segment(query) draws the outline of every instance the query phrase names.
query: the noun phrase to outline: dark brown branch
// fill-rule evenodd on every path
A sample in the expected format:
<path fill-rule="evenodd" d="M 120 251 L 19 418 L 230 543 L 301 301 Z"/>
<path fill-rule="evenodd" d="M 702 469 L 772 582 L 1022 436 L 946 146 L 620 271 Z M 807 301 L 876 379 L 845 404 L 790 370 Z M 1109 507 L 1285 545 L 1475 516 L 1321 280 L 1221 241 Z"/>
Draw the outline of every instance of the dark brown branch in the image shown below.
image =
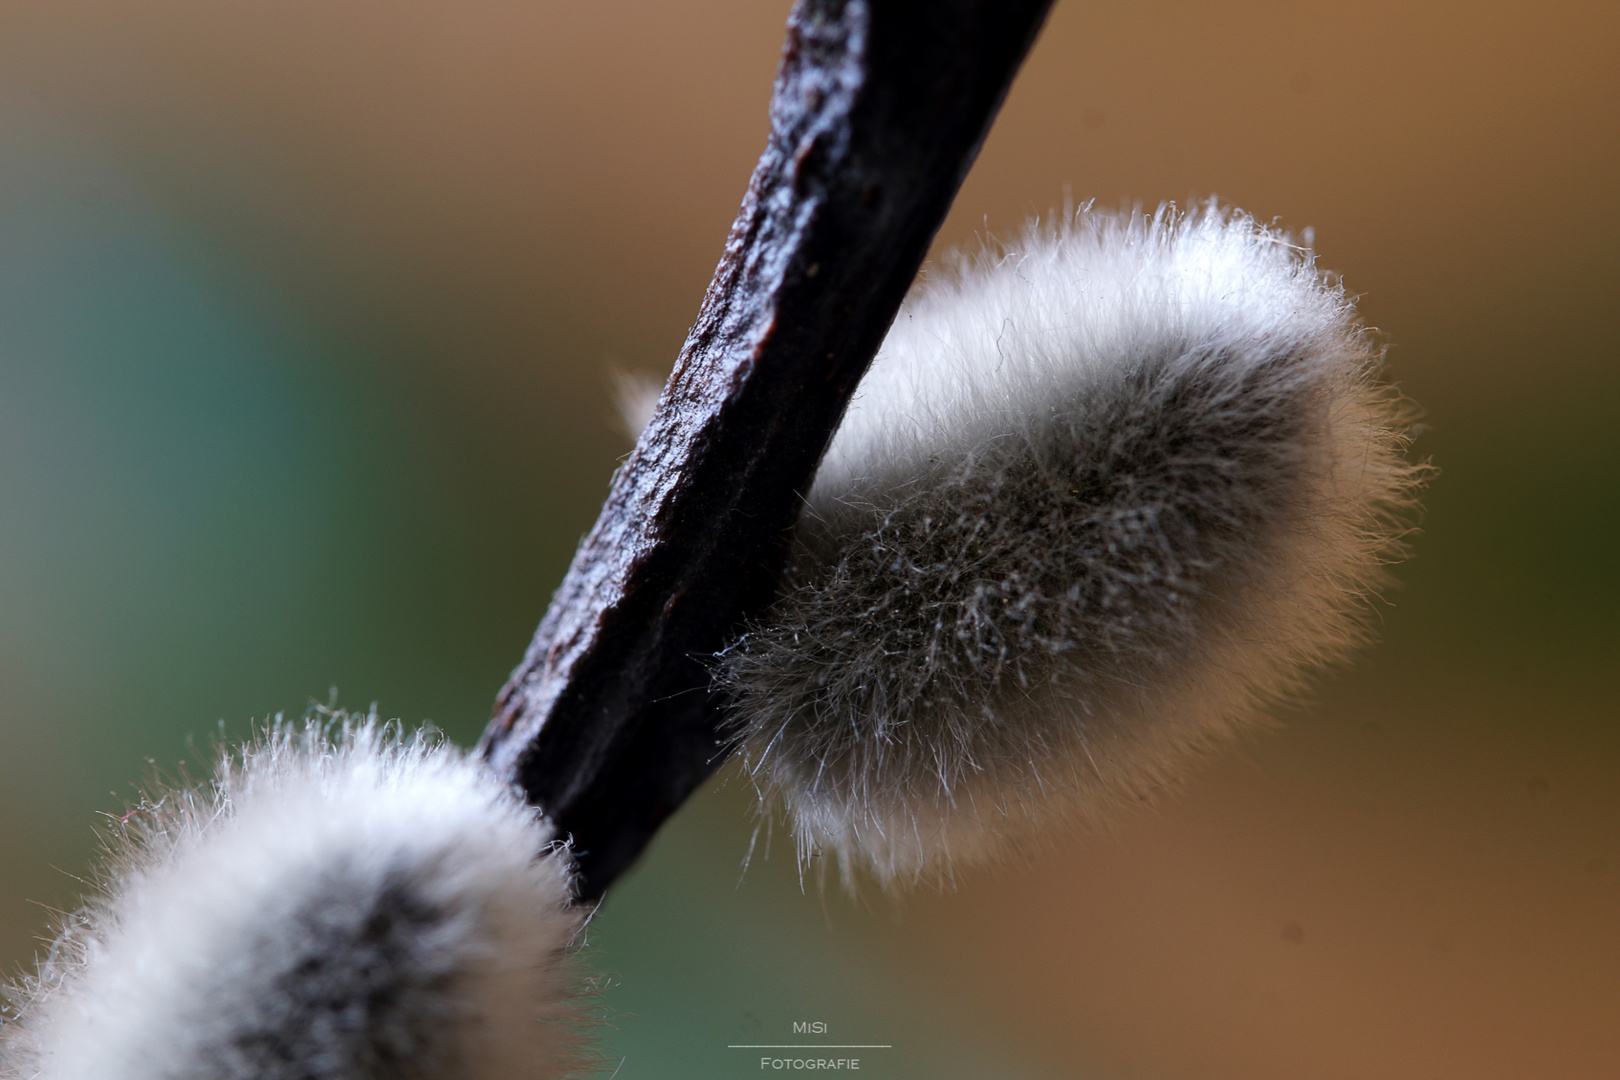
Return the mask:
<path fill-rule="evenodd" d="M 575 844 L 583 898 L 596 898 L 640 853 L 655 831 L 726 756 L 723 705 L 711 692 L 707 662 L 743 622 L 769 603 L 800 500 L 834 429 L 913 279 L 1052 0 L 800 0 L 793 11 L 771 106 L 771 134 L 698 316 L 653 419 L 615 479 L 602 514 L 577 554 L 523 661 L 501 694 L 480 748 L 492 763 L 514 778 Z"/>

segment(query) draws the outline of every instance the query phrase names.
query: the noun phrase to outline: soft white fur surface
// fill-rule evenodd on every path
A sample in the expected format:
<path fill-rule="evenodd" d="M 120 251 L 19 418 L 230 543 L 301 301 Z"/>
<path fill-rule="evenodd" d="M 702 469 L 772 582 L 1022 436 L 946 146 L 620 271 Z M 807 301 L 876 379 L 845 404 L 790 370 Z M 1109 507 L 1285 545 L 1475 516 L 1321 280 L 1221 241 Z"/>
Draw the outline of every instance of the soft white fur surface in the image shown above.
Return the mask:
<path fill-rule="evenodd" d="M 569 1074 L 577 1062 L 567 955 L 582 918 L 570 907 L 570 863 L 545 821 L 500 781 L 452 746 L 377 723 L 373 719 L 296 727 L 283 725 L 222 763 L 211 784 L 158 792 L 114 828 L 111 873 L 100 898 L 70 917 L 36 978 L 13 994 L 21 1016 L 1 1029 L 0 1075 L 11 1080 L 536 1080 Z"/>
<path fill-rule="evenodd" d="M 1266 706 L 1298 694 L 1308 669 L 1344 658 L 1365 636 L 1369 602 L 1406 535 L 1425 469 L 1404 460 L 1410 422 L 1398 394 L 1376 382 L 1379 354 L 1343 289 L 1290 237 L 1212 204 L 1189 214 L 1083 212 L 930 274 L 910 295 L 831 445 L 810 492 L 786 583 L 770 613 L 720 658 L 719 681 L 731 693 L 747 763 L 764 796 L 787 810 L 803 856 L 825 854 L 890 884 L 946 874 L 953 862 L 991 857 L 1057 818 L 1097 819 L 1172 782 L 1195 755 L 1263 722 Z"/>

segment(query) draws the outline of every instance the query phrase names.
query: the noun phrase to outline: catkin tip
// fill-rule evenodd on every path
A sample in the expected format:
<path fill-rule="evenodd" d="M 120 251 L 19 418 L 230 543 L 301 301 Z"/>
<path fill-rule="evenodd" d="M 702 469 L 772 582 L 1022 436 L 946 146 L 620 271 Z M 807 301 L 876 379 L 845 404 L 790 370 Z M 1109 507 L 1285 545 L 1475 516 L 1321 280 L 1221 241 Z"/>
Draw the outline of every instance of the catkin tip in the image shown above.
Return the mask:
<path fill-rule="evenodd" d="M 367 717 L 333 714 L 300 726 L 277 721 L 258 739 L 223 757 L 207 784 L 160 789 L 110 826 L 110 863 L 101 894 L 66 919 L 35 977 L 12 989 L 17 1016 L 0 1031 L 0 1076 L 12 1080 L 288 1080 L 370 1078 L 393 1080 L 551 1080 L 583 1066 L 577 1027 L 582 1017 L 569 958 L 583 919 L 571 902 L 571 862 L 547 823 L 500 780 L 448 743 Z"/>

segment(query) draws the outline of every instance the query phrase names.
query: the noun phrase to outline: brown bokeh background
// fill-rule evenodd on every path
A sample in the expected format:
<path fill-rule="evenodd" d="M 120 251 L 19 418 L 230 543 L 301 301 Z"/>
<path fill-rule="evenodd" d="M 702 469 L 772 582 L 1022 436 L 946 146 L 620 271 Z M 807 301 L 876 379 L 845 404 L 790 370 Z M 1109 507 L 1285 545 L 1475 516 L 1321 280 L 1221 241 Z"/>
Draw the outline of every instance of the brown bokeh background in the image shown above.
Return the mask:
<path fill-rule="evenodd" d="M 789 1020 L 828 1018 L 853 1041 L 896 1043 L 866 1065 L 876 1075 L 1189 1078 L 1592 1078 L 1620 1076 L 1620 357 L 1614 327 L 1620 284 L 1620 9 L 1605 3 L 1059 3 L 940 238 L 957 245 L 1073 200 L 1151 204 L 1215 195 L 1314 239 L 1388 340 L 1391 376 L 1428 411 L 1420 449 L 1444 470 L 1377 647 L 1278 732 L 1214 759 L 1177 794 L 1098 835 L 1058 836 L 1028 860 L 964 875 L 954 892 L 863 904 L 806 887 L 782 853 L 739 874 L 750 827 L 745 785 L 723 781 L 694 801 L 597 918 L 592 952 L 613 1020 L 603 1038 L 624 1079 L 753 1072 L 725 1043 L 780 1041 Z M 69 905 L 91 856 L 92 812 L 114 809 L 148 767 L 206 755 L 215 732 L 328 693 L 473 738 L 625 450 L 610 422 L 608 371 L 667 368 L 691 319 L 758 151 L 786 4 L 753 0 L 555 2 L 503 0 L 0 0 L 0 958 L 12 969 L 30 957 L 46 905 Z"/>

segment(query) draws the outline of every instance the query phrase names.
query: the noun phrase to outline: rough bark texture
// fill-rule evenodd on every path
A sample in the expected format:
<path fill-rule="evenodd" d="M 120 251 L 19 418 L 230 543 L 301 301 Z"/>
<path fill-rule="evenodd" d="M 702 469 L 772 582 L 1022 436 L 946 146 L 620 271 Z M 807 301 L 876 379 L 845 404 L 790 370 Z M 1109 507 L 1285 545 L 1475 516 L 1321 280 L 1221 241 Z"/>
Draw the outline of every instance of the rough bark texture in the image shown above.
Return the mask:
<path fill-rule="evenodd" d="M 596 898 L 639 854 L 655 831 L 730 752 L 707 662 L 742 622 L 769 603 L 804 492 L 853 391 L 880 344 L 1052 0 L 800 0 L 793 10 L 770 110 L 771 133 L 705 299 L 650 425 L 616 476 L 599 520 L 583 542 L 526 655 L 502 692 L 480 748 L 494 766 L 516 779 L 575 846 L 582 899 Z"/>

